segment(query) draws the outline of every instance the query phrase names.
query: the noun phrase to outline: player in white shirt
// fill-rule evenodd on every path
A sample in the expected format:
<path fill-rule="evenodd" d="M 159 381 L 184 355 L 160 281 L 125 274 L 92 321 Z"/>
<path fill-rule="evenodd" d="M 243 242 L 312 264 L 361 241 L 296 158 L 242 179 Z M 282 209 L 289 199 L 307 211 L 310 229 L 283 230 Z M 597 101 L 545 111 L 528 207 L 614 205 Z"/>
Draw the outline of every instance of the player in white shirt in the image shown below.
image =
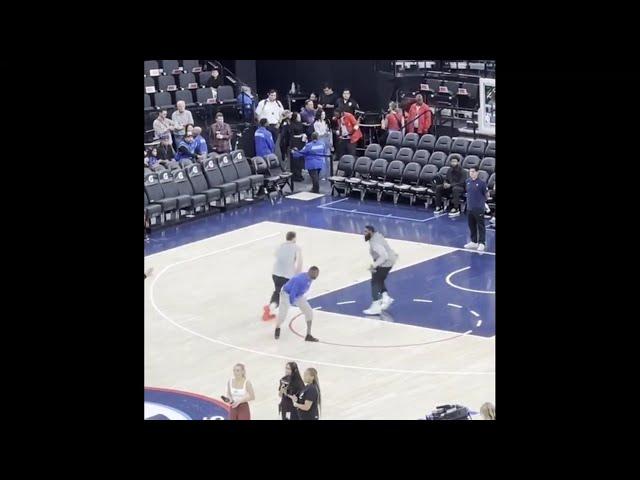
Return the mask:
<path fill-rule="evenodd" d="M 283 285 L 293 276 L 301 272 L 302 268 L 302 255 L 300 247 L 296 243 L 296 233 L 292 231 L 286 233 L 286 241 L 279 246 L 275 253 L 276 260 L 273 268 L 272 277 L 274 283 L 275 289 L 271 297 L 270 304 L 263 307 L 263 315 L 262 319 L 265 321 L 275 318 L 274 310 L 279 306 L 280 291 Z"/>

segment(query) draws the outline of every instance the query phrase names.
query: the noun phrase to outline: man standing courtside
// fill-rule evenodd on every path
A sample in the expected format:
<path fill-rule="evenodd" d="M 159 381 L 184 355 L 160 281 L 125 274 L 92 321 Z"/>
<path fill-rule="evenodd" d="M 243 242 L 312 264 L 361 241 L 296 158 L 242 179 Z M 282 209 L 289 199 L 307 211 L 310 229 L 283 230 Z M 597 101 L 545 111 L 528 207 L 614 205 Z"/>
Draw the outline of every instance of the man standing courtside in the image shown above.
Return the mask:
<path fill-rule="evenodd" d="M 270 304 L 263 307 L 263 315 L 262 319 L 265 321 L 275 318 L 275 314 L 271 313 L 279 306 L 280 294 L 283 285 L 287 283 L 293 276 L 301 272 L 302 266 L 302 256 L 300 247 L 296 243 L 296 233 L 292 231 L 286 233 L 286 242 L 282 243 L 277 249 L 275 253 L 276 260 L 273 269 L 272 277 L 275 288 L 270 300 Z"/>

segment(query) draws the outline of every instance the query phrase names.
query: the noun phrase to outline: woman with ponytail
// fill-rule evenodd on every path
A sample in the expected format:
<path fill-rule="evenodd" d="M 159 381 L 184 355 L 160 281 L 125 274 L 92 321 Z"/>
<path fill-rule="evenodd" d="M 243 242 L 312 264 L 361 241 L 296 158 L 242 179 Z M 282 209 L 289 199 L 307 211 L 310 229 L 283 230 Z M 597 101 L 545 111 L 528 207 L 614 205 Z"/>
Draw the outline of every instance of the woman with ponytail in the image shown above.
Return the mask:
<path fill-rule="evenodd" d="M 293 406 L 297 408 L 300 420 L 319 420 L 321 409 L 321 395 L 318 374 L 315 368 L 307 368 L 304 373 L 304 382 L 307 384 L 299 396 L 293 395 L 286 395 L 292 400 Z"/>
<path fill-rule="evenodd" d="M 285 369 L 285 376 L 280 379 L 279 394 L 281 401 L 279 405 L 279 411 L 281 414 L 282 420 L 299 420 L 297 409 L 293 407 L 292 401 L 289 397 L 289 395 L 299 395 L 305 387 L 305 385 L 296 362 L 287 362 Z"/>

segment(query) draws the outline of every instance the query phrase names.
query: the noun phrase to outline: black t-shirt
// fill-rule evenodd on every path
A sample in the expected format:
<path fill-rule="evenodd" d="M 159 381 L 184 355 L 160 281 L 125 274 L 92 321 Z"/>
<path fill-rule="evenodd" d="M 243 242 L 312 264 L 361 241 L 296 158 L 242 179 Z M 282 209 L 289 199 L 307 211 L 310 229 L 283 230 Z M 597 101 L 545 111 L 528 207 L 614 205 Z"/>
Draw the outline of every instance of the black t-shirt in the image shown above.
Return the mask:
<path fill-rule="evenodd" d="M 298 404 L 304 404 L 308 400 L 313 402 L 311 408 L 307 411 L 303 411 L 302 409 L 298 409 L 298 412 L 300 420 L 319 420 L 318 399 L 319 394 L 316 385 L 312 384 L 308 384 L 303 390 L 298 397 Z"/>
<path fill-rule="evenodd" d="M 336 105 L 336 102 L 338 98 L 338 96 L 335 92 L 328 95 L 324 94 L 325 93 L 320 94 L 318 103 L 324 106 L 327 105 L 333 105 L 334 107 L 329 107 L 333 109 Z"/>
<path fill-rule="evenodd" d="M 281 410 L 285 412 L 297 410 L 293 406 L 293 401 L 288 397 L 286 395 L 299 395 L 304 388 L 304 384 L 296 385 L 292 385 L 290 375 L 288 375 L 281 378 L 279 382 L 278 389 L 279 391 L 282 386 L 286 386 L 286 394 L 282 396 L 280 404 Z"/>
<path fill-rule="evenodd" d="M 223 75 L 220 75 L 216 78 L 215 79 L 212 75 L 209 79 L 206 84 L 206 87 L 213 88 L 217 88 L 225 83 L 224 82 L 222 76 Z"/>
<path fill-rule="evenodd" d="M 355 110 L 358 109 L 359 111 L 359 106 L 357 102 L 351 96 L 347 102 L 346 103 L 342 97 L 340 97 L 337 101 L 337 102 L 336 106 L 342 109 L 342 111 L 346 111 L 352 114 L 354 114 Z"/>

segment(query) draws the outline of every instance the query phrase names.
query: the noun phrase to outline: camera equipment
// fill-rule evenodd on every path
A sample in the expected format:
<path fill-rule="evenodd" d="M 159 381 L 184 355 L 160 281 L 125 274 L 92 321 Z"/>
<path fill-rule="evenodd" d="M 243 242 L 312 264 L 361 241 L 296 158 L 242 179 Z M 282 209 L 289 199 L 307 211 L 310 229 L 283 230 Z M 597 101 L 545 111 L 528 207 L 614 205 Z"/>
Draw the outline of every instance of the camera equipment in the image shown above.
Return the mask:
<path fill-rule="evenodd" d="M 442 405 L 437 407 L 431 413 L 426 415 L 426 420 L 470 420 L 471 416 L 468 408 L 461 405 Z"/>

